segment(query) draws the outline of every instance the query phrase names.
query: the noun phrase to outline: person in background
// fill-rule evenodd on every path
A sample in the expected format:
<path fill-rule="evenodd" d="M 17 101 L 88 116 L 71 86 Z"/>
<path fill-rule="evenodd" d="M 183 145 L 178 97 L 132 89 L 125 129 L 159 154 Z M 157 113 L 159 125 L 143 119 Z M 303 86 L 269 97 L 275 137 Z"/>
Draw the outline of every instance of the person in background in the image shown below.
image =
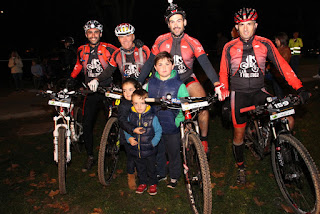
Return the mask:
<path fill-rule="evenodd" d="M 289 41 L 289 45 L 288 45 L 291 51 L 292 56 L 290 61 L 290 65 L 295 73 L 297 74 L 298 72 L 300 60 L 301 54 L 301 50 L 303 46 L 303 42 L 301 38 L 299 38 L 299 32 L 294 32 L 293 35 L 293 39 L 292 37 Z"/>
<path fill-rule="evenodd" d="M 23 69 L 23 64 L 21 58 L 17 52 L 18 51 L 12 51 L 12 52 L 9 59 L 8 66 L 11 70 L 11 73 L 14 80 L 15 86 L 15 90 L 18 91 L 23 91 L 23 82 L 22 78 L 23 76 L 23 72 L 22 67 Z"/>
<path fill-rule="evenodd" d="M 36 90 L 39 90 L 40 87 L 42 87 L 44 74 L 42 66 L 38 64 L 38 60 L 37 59 L 33 59 L 32 61 L 31 72 L 33 74 L 33 78 L 34 86 Z"/>

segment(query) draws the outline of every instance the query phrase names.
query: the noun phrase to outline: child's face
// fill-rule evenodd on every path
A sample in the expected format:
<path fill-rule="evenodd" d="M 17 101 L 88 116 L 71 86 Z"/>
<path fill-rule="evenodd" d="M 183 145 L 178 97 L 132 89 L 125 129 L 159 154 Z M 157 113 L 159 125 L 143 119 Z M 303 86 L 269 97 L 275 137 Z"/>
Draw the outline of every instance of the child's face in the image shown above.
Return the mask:
<path fill-rule="evenodd" d="M 138 113 L 140 114 L 145 112 L 147 105 L 145 102 L 145 101 L 142 97 L 135 95 L 132 98 L 132 103 L 134 107 L 137 112 Z"/>
<path fill-rule="evenodd" d="M 128 82 L 129 83 L 125 83 L 122 87 L 123 93 L 123 95 L 126 100 L 130 100 L 130 102 L 132 98 L 132 94 L 136 89 L 133 84 Z"/>
<path fill-rule="evenodd" d="M 170 78 L 171 72 L 173 70 L 174 66 L 168 58 L 162 58 L 164 59 L 159 59 L 154 67 L 157 72 L 159 73 L 161 81 L 162 80 L 166 80 Z"/>

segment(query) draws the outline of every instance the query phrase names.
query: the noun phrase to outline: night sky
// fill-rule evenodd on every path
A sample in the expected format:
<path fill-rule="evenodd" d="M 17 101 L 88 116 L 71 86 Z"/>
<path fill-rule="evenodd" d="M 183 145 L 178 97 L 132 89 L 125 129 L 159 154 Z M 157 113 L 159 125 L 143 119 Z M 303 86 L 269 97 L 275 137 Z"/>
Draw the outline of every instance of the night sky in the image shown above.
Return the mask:
<path fill-rule="evenodd" d="M 114 35 L 114 29 L 117 24 L 124 22 L 129 22 L 136 27 L 136 38 L 142 39 L 150 48 L 157 36 L 169 31 L 164 21 L 164 13 L 168 5 L 167 0 L 90 0 L 84 1 L 80 0 L 50 1 L 31 1 L 10 0 L 4 4 L 2 0 L 0 11 L 4 11 L 0 15 L 2 34 L 1 57 L 7 57 L 11 49 L 25 50 L 33 47 L 41 53 L 46 52 L 61 45 L 60 40 L 67 36 L 75 37 L 75 47 L 86 42 L 82 26 L 90 19 L 96 19 L 104 25 L 104 29 L 102 41 L 111 43 L 119 47 L 119 43 Z M 186 11 L 188 24 L 186 28 L 186 32 L 200 41 L 206 49 L 213 49 L 215 45 L 217 32 L 221 32 L 230 40 L 230 29 L 234 26 L 233 14 L 243 6 L 256 8 L 258 15 L 258 27 L 257 34 L 272 39 L 275 34 L 282 31 L 287 33 L 290 38 L 294 31 L 300 31 L 306 45 L 312 45 L 320 33 L 317 15 L 319 9 L 316 2 L 302 1 L 294 1 L 283 3 L 283 1 L 256 1 L 188 0 L 173 0 Z"/>

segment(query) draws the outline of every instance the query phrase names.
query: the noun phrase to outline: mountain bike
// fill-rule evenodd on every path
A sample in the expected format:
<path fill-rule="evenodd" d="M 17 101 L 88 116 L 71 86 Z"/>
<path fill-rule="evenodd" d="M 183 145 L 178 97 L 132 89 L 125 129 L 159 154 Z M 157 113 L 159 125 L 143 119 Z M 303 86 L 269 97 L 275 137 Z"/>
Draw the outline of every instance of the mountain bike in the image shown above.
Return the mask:
<path fill-rule="evenodd" d="M 183 169 L 187 192 L 189 200 L 193 213 L 206 213 L 210 214 L 212 209 L 212 196 L 210 172 L 207 157 L 201 142 L 199 135 L 199 126 L 197 120 L 197 116 L 200 111 L 214 103 L 218 100 L 216 96 L 202 97 L 186 97 L 178 99 L 171 99 L 171 95 L 168 95 L 164 98 L 146 98 L 146 102 L 152 103 L 152 102 L 161 104 L 162 108 L 183 110 L 185 116 L 185 120 L 180 125 L 181 141 L 183 161 Z"/>
<path fill-rule="evenodd" d="M 115 87 L 103 88 L 99 87 L 98 92 L 106 94 L 105 95 L 108 103 L 112 103 L 109 108 L 108 120 L 106 124 L 101 138 L 99 151 L 98 164 L 98 175 L 100 183 L 105 186 L 109 184 L 113 177 L 117 164 L 119 158 L 120 144 L 120 127 L 118 121 L 117 112 L 117 108 L 120 103 L 120 100 L 122 96 L 122 89 Z"/>
<path fill-rule="evenodd" d="M 311 213 L 318 214 L 320 211 L 320 181 L 318 169 L 309 153 L 302 143 L 291 134 L 287 117 L 295 113 L 294 106 L 300 104 L 300 97 L 289 94 L 286 98 L 280 99 L 273 97 L 268 97 L 267 101 L 264 105 L 252 106 L 241 109 L 240 113 L 249 112 L 250 118 L 247 124 L 245 135 L 245 139 L 246 143 L 257 156 L 261 159 L 266 155 L 271 152 L 271 157 L 272 165 L 276 181 L 284 198 L 296 213 Z"/>
<path fill-rule="evenodd" d="M 66 194 L 66 171 L 68 163 L 71 161 L 71 144 L 75 148 L 77 148 L 77 143 L 80 139 L 83 132 L 82 121 L 82 109 L 79 107 L 75 107 L 73 99 L 74 98 L 80 95 L 83 95 L 84 91 L 69 91 L 65 89 L 58 92 L 54 92 L 50 90 L 43 92 L 52 98 L 48 101 L 48 105 L 54 106 L 58 114 L 58 115 L 53 117 L 54 125 L 53 137 L 54 151 L 54 160 L 58 165 L 58 172 L 59 188 L 60 194 Z"/>

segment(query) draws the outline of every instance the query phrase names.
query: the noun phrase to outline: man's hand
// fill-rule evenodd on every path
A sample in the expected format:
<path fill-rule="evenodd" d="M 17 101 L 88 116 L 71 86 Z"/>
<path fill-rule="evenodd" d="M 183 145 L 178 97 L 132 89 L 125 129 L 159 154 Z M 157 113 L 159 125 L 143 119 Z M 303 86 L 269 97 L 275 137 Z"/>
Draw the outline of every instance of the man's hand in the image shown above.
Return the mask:
<path fill-rule="evenodd" d="M 297 90 L 298 95 L 300 98 L 301 103 L 304 104 L 308 101 L 311 96 L 311 93 L 305 90 L 304 87 L 302 87 Z"/>
<path fill-rule="evenodd" d="M 138 143 L 134 137 L 130 137 L 128 140 L 132 147 L 133 146 L 134 146 L 138 144 Z"/>
<path fill-rule="evenodd" d="M 219 101 L 224 101 L 227 96 L 228 98 L 230 94 L 229 90 L 228 90 L 225 88 L 223 83 L 216 85 L 215 88 L 215 92 L 218 96 Z"/>
<path fill-rule="evenodd" d="M 146 130 L 142 127 L 138 127 L 134 129 L 133 132 L 140 135 L 144 133 L 145 133 Z"/>
<path fill-rule="evenodd" d="M 88 85 L 91 91 L 96 92 L 99 84 L 100 83 L 96 80 L 98 79 L 95 79 L 91 80 L 88 84 Z"/>

